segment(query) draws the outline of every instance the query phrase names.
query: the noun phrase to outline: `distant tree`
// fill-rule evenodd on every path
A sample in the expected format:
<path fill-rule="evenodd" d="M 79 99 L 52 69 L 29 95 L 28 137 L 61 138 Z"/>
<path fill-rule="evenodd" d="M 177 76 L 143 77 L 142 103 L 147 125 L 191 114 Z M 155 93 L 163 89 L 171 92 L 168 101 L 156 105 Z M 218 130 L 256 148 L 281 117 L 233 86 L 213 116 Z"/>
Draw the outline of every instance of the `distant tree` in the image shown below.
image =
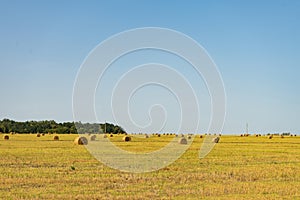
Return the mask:
<path fill-rule="evenodd" d="M 2 122 L 0 119 L 0 132 L 7 133 L 11 132 L 22 133 L 62 133 L 66 134 L 71 133 L 100 133 L 104 131 L 106 126 L 106 130 L 107 132 L 116 133 L 125 133 L 125 131 L 119 126 L 113 124 L 107 123 L 104 124 L 92 123 L 70 122 L 58 123 L 53 120 L 37 121 L 16 122 L 12 120 L 7 119 L 3 119 Z"/>

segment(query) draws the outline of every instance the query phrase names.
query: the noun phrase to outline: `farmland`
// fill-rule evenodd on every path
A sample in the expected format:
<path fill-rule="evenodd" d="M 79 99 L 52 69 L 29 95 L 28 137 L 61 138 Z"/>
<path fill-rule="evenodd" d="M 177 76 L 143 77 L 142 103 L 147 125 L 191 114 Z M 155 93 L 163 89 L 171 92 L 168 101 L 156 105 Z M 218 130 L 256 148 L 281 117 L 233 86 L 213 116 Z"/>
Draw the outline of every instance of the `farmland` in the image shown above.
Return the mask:
<path fill-rule="evenodd" d="M 108 167 L 99 162 L 87 151 L 83 145 L 74 145 L 73 140 L 78 136 L 74 134 L 60 134 L 58 142 L 53 140 L 54 134 L 38 137 L 34 134 L 19 134 L 9 135 L 9 140 L 3 140 L 4 134 L 0 134 L 0 199 L 7 199 L 300 199 L 300 136 L 294 137 L 287 136 L 283 138 L 276 136 L 269 140 L 266 136 L 256 137 L 222 136 L 220 141 L 204 159 L 198 159 L 199 149 L 204 138 L 196 137 L 193 143 L 185 153 L 174 163 L 160 170 L 152 172 L 139 174 L 122 172 Z M 175 136 L 153 136 L 149 138 L 139 138 L 134 136 L 130 142 L 122 142 L 122 135 L 115 135 L 111 140 L 118 146 L 128 151 L 141 152 L 148 152 L 161 148 Z"/>

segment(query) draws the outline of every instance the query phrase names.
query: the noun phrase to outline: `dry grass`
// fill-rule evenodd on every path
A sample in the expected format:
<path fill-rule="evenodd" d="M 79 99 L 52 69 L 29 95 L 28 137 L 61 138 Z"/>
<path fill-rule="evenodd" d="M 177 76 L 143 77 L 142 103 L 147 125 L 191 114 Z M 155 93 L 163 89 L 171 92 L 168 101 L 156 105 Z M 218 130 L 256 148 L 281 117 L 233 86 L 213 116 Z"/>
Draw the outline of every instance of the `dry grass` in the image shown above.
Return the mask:
<path fill-rule="evenodd" d="M 197 137 L 186 153 L 175 162 L 168 166 L 158 171 L 142 174 L 134 174 L 121 172 L 110 168 L 99 162 L 89 154 L 85 147 L 78 145 L 73 145 L 72 141 L 76 135 L 58 135 L 62 138 L 60 142 L 52 142 L 52 136 L 47 135 L 37 140 L 35 134 L 29 135 L 15 134 L 10 141 L 0 140 L 0 199 L 140 199 L 257 199 L 300 199 L 300 137 L 287 137 L 283 139 L 275 135 L 271 141 L 266 137 L 252 137 L 222 136 L 220 141 L 204 159 L 198 159 L 198 152 L 203 140 Z M 136 138 L 130 143 L 121 142 L 123 135 L 112 137 L 113 142 L 118 142 L 125 149 L 138 152 L 142 152 L 146 148 L 155 148 L 160 147 L 175 136 L 153 137 L 148 139 L 142 138 Z"/>

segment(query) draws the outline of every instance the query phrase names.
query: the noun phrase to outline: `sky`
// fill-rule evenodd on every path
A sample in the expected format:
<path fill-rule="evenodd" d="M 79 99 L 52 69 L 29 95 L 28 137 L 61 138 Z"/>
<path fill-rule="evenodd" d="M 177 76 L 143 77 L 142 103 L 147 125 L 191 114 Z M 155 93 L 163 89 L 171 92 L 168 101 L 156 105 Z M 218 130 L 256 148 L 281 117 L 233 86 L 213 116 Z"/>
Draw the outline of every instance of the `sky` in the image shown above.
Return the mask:
<path fill-rule="evenodd" d="M 146 27 L 161 27 L 175 30 L 185 34 L 197 41 L 208 53 L 217 66 L 222 77 L 226 93 L 226 116 L 222 133 L 243 133 L 248 122 L 250 133 L 289 132 L 300 134 L 299 116 L 300 110 L 300 44 L 300 1 L 295 0 L 233 1 L 108 1 L 10 1 L 0 0 L 0 89 L 1 93 L 0 104 L 0 119 L 7 118 L 19 121 L 53 119 L 57 121 L 73 121 L 72 98 L 74 84 L 81 65 L 90 52 L 101 42 L 114 35 L 130 29 Z M 210 97 L 203 79 L 196 76 L 188 64 L 173 55 L 163 52 L 147 50 L 128 55 L 112 65 L 97 86 L 95 96 L 95 110 L 99 122 L 116 122 L 112 113 L 110 99 L 113 89 L 123 73 L 138 65 L 155 61 L 171 66 L 186 78 L 194 89 L 200 109 L 200 125 L 197 132 L 205 132 L 209 124 L 210 116 Z M 147 131 L 176 132 L 180 123 L 179 103 L 171 92 L 165 88 L 154 85 L 149 85 L 134 93 L 128 105 L 131 117 L 139 127 L 125 126 L 127 132 L 135 132 L 152 122 L 148 112 L 151 106 L 160 104 L 164 109 L 153 109 L 153 117 L 162 115 L 166 117 L 166 122 L 160 130 L 152 130 L 148 127 Z"/>

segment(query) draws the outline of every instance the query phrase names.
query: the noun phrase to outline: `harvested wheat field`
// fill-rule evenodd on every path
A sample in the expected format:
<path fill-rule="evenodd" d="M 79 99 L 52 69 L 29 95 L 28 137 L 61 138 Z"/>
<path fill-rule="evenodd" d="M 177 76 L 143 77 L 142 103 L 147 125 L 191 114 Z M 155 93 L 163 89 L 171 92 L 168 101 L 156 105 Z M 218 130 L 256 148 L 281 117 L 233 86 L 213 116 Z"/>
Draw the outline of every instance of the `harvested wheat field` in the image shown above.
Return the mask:
<path fill-rule="evenodd" d="M 154 172 L 139 174 L 125 173 L 107 167 L 92 157 L 83 145 L 74 145 L 73 141 L 79 135 L 63 134 L 59 135 L 59 142 L 53 142 L 53 136 L 49 135 L 39 138 L 35 135 L 23 134 L 11 135 L 10 140 L 4 140 L 4 134 L 0 138 L 0 180 L 0 199 L 300 199 L 300 137 L 287 137 L 283 139 L 279 136 L 274 136 L 271 140 L 266 137 L 259 137 L 251 136 L 247 137 L 233 136 L 222 136 L 211 152 L 203 159 L 199 159 L 198 155 L 200 146 L 205 137 L 195 137 L 193 144 L 177 161 L 162 169 Z M 128 151 L 141 152 L 156 150 L 162 147 L 175 137 L 174 135 L 144 138 L 134 136 L 131 142 L 122 142 L 123 135 L 114 135 L 110 140 L 120 147 Z"/>

